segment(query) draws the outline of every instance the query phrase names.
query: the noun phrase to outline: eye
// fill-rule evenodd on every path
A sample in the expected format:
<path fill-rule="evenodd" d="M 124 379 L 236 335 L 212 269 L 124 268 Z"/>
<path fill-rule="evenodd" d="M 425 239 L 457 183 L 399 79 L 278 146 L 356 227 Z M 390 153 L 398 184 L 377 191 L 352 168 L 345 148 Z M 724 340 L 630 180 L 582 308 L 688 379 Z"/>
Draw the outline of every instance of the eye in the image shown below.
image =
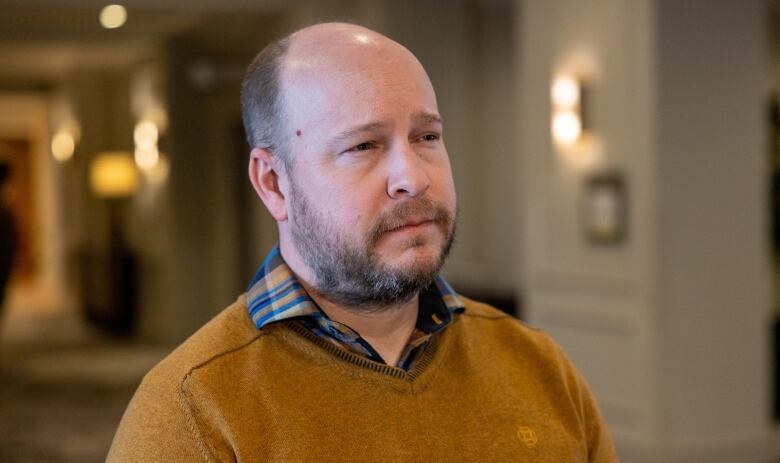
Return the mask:
<path fill-rule="evenodd" d="M 348 151 L 366 151 L 374 148 L 375 146 L 373 142 L 362 142 L 349 149 Z"/>
<path fill-rule="evenodd" d="M 430 134 L 426 134 L 421 137 L 421 140 L 426 141 L 435 141 L 440 139 L 440 135 L 432 133 L 428 133 Z"/>

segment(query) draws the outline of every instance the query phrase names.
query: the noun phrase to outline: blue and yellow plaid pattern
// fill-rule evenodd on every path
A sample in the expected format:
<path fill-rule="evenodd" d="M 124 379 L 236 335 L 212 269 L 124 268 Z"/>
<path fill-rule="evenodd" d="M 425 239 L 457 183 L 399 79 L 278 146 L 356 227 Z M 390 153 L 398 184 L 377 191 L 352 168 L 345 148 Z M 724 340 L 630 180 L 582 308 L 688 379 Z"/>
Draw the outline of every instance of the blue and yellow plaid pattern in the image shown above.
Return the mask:
<path fill-rule="evenodd" d="M 372 346 L 355 331 L 346 325 L 330 319 L 309 296 L 282 258 L 277 244 L 271 251 L 251 281 L 247 293 L 247 307 L 251 318 L 258 330 L 271 323 L 296 318 L 315 334 L 342 348 L 380 363 L 386 363 Z M 432 336 L 442 330 L 451 323 L 455 314 L 464 311 L 464 304 L 450 286 L 441 276 L 437 276 L 434 283 L 420 293 L 418 316 L 415 329 L 396 366 L 408 371 L 412 368 L 414 361 L 425 348 Z"/>

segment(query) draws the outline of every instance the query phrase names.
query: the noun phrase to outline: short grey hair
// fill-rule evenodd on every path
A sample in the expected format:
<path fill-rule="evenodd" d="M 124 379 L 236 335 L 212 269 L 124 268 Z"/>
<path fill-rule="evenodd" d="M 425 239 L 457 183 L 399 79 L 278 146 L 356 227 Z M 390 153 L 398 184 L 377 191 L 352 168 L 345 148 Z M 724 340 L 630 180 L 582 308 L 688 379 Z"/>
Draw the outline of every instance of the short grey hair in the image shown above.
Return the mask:
<path fill-rule="evenodd" d="M 260 51 L 249 66 L 242 83 L 241 94 L 242 116 L 248 144 L 253 148 L 261 148 L 270 151 L 274 156 L 282 161 L 284 166 L 288 171 L 292 161 L 289 155 L 288 139 L 285 133 L 285 115 L 280 77 L 282 64 L 289 48 L 290 36 L 288 35 L 269 44 Z"/>

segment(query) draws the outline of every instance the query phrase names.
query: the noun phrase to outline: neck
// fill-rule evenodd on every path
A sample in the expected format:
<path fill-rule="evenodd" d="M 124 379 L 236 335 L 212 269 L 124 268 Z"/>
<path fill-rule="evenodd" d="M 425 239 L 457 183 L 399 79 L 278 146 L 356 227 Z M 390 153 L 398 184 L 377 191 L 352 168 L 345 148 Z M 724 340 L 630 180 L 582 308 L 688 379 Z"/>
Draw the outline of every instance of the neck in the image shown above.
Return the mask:
<path fill-rule="evenodd" d="M 408 342 L 415 327 L 418 313 L 418 296 L 409 301 L 384 307 L 380 310 L 367 311 L 363 308 L 348 307 L 333 302 L 319 294 L 314 289 L 303 283 L 310 295 L 331 319 L 348 326 L 354 330 L 372 346 L 388 365 L 395 366 Z"/>
<path fill-rule="evenodd" d="M 395 366 L 408 342 L 415 327 L 418 313 L 418 295 L 409 301 L 398 303 L 371 310 L 364 307 L 352 307 L 336 303 L 328 299 L 325 295 L 319 294 L 311 283 L 313 277 L 292 245 L 288 247 L 283 240 L 281 246 L 282 255 L 286 262 L 310 296 L 327 315 L 333 320 L 346 325 L 353 329 L 372 346 L 388 365 Z"/>

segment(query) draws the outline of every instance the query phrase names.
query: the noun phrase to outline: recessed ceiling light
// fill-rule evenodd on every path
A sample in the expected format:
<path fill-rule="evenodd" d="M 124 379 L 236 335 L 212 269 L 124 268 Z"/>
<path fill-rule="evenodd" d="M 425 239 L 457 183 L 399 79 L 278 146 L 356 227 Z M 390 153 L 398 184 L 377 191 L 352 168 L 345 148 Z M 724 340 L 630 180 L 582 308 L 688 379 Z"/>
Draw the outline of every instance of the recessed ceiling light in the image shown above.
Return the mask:
<path fill-rule="evenodd" d="M 117 4 L 112 4 L 104 7 L 101 11 L 99 17 L 99 21 L 104 28 L 111 29 L 118 28 L 125 24 L 127 17 L 127 12 L 124 6 Z"/>

